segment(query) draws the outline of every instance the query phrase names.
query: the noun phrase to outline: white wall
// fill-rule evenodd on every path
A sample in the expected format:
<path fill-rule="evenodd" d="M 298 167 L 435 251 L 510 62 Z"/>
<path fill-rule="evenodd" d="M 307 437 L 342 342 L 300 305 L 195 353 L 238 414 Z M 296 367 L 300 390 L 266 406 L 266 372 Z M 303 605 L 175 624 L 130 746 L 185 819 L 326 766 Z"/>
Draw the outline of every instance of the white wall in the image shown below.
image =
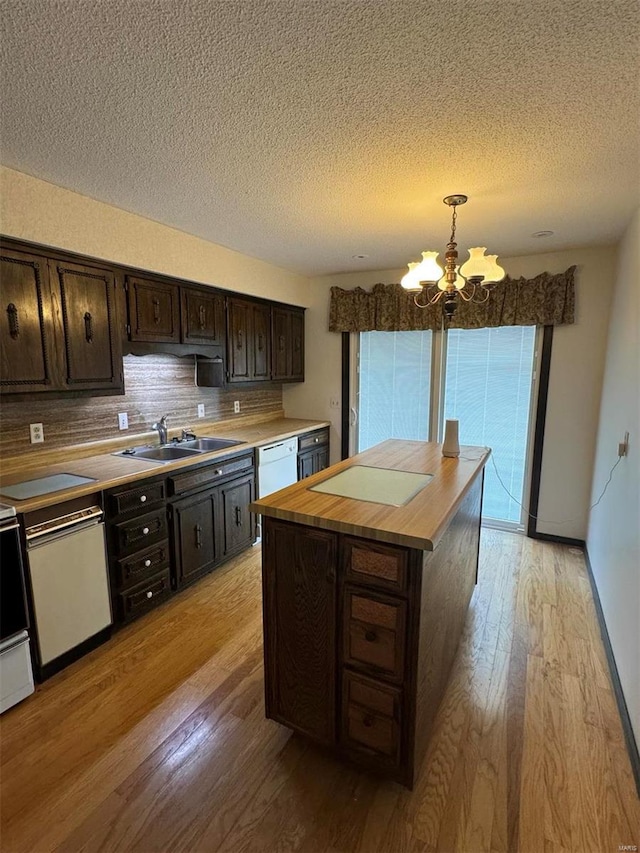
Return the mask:
<path fill-rule="evenodd" d="M 640 398 L 640 209 L 627 229 L 619 250 L 617 274 L 610 323 L 593 480 L 592 503 L 596 501 L 617 457 L 617 447 L 626 432 L 630 433 L 628 454 L 617 466 L 602 502 L 590 512 L 587 547 L 636 740 L 640 745 Z"/>
<path fill-rule="evenodd" d="M 614 280 L 616 254 L 614 248 L 587 248 L 500 260 L 510 276 L 532 277 L 544 271 L 556 273 L 576 264 L 576 323 L 571 326 L 556 327 L 554 335 L 539 507 L 538 531 L 565 537 L 584 539 L 586 532 L 610 303 Z M 407 269 L 397 269 L 320 277 L 312 280 L 312 310 L 307 313 L 307 365 L 305 386 L 293 387 L 285 391 L 285 409 L 291 416 L 306 417 L 315 415 L 332 421 L 332 461 L 339 459 L 341 427 L 339 410 L 329 408 L 330 397 L 340 394 L 341 372 L 341 335 L 327 332 L 330 286 L 370 288 L 373 284 L 398 282 Z"/>
<path fill-rule="evenodd" d="M 309 289 L 309 279 L 161 224 L 103 203 L 19 172 L 0 166 L 0 228 L 4 235 L 71 251 L 122 264 L 288 303 L 306 306 Z"/>

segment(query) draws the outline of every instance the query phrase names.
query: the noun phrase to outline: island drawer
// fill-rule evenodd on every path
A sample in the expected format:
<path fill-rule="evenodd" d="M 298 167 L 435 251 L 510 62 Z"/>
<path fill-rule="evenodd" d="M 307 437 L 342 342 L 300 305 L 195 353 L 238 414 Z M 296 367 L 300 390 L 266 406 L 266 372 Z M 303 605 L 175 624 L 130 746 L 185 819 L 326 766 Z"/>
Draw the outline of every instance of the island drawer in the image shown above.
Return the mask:
<path fill-rule="evenodd" d="M 302 452 L 329 443 L 329 428 L 323 428 L 313 432 L 302 435 L 298 437 L 298 452 Z"/>
<path fill-rule="evenodd" d="M 205 488 L 215 484 L 230 475 L 237 475 L 243 472 L 250 472 L 254 467 L 254 460 L 253 453 L 239 457 L 229 459 L 178 475 L 169 478 L 169 484 L 172 495 L 178 495 L 198 489 Z"/>
<path fill-rule="evenodd" d="M 113 492 L 108 495 L 108 511 L 111 518 L 135 512 L 144 512 L 156 504 L 164 501 L 166 496 L 165 481 L 156 481 L 151 483 L 146 483 L 123 491 Z"/>
<path fill-rule="evenodd" d="M 345 589 L 343 623 L 343 662 L 356 667 L 371 668 L 391 679 L 401 681 L 404 673 L 406 608 L 405 601 L 371 594 L 364 595 L 358 590 L 347 587 Z"/>
<path fill-rule="evenodd" d="M 167 538 L 167 526 L 166 509 L 164 505 L 156 511 L 116 525 L 114 527 L 117 549 L 120 554 L 135 547 L 143 547 L 154 542 Z"/>
<path fill-rule="evenodd" d="M 345 536 L 342 543 L 343 564 L 346 578 L 350 581 L 377 587 L 402 594 L 406 591 L 408 574 L 407 568 L 409 555 L 406 549 Z"/>
<path fill-rule="evenodd" d="M 170 565 L 170 558 L 169 542 L 165 539 L 156 545 L 116 561 L 116 583 L 119 590 L 141 582 Z"/>
<path fill-rule="evenodd" d="M 343 678 L 341 733 L 340 737 L 342 745 L 348 749 L 371 751 L 383 759 L 384 763 L 398 764 L 400 759 L 401 705 L 401 690 L 346 671 L 345 670 Z"/>
<path fill-rule="evenodd" d="M 128 621 L 149 610 L 165 599 L 169 598 L 171 594 L 170 569 L 168 567 L 160 573 L 140 584 L 118 595 L 119 615 L 121 621 Z"/>

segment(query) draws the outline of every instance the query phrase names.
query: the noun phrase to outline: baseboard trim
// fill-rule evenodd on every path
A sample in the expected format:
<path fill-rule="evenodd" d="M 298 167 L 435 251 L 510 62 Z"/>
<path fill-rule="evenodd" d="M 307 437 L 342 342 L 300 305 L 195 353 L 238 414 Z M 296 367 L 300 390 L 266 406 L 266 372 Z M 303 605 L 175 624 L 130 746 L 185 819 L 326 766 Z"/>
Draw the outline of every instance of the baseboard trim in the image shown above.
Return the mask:
<path fill-rule="evenodd" d="M 629 756 L 639 799 L 640 797 L 640 755 L 631 722 L 608 632 L 593 571 L 586 546 L 584 550 L 585 562 L 590 582 L 599 625 L 619 713 Z"/>
<path fill-rule="evenodd" d="M 535 531 L 534 532 L 528 531 L 526 535 L 530 538 L 581 548 L 586 551 L 586 544 L 585 540 L 559 536 L 556 535 L 543 533 Z"/>

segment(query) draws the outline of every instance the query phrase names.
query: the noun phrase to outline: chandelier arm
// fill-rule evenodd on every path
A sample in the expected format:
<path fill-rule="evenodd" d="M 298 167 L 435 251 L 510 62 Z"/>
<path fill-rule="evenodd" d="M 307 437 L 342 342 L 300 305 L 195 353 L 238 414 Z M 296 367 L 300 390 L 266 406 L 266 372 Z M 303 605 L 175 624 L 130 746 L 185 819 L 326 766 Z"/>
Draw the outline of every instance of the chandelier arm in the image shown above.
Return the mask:
<path fill-rule="evenodd" d="M 423 287 L 422 291 L 414 296 L 414 304 L 419 308 L 426 308 L 430 305 L 436 304 L 441 297 L 443 292 L 439 290 L 436 292 L 434 296 L 430 298 L 428 292 L 428 287 Z M 426 300 L 424 303 L 418 302 L 418 295 L 424 295 Z"/>
<path fill-rule="evenodd" d="M 464 288 L 458 291 L 458 292 L 464 301 L 467 302 L 473 301 L 476 291 L 476 284 L 466 279 Z M 470 288 L 470 291 L 467 291 L 467 288 Z"/>

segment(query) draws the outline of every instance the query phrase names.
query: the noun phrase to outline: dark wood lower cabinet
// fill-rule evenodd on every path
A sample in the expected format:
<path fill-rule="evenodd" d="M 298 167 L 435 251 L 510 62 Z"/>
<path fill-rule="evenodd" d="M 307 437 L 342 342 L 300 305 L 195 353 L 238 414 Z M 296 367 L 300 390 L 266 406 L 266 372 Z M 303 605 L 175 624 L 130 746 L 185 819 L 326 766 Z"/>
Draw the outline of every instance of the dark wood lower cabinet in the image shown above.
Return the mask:
<path fill-rule="evenodd" d="M 337 592 L 336 565 L 338 536 L 333 533 L 277 522 L 265 517 L 266 527 L 264 536 L 263 555 L 266 703 L 267 715 L 325 744 L 334 744 L 336 739 L 336 612 Z"/>
<path fill-rule="evenodd" d="M 266 715 L 332 748 L 359 765 L 385 775 L 411 788 L 425 753 L 436 712 L 446 686 L 476 580 L 480 526 L 482 479 L 480 475 L 473 483 L 435 551 L 423 551 L 277 520 L 263 515 L 263 572 Z"/>
<path fill-rule="evenodd" d="M 171 508 L 174 536 L 174 551 L 176 559 L 176 569 L 177 585 L 181 586 L 208 572 L 217 562 L 216 545 L 216 530 L 218 523 L 217 494 L 209 492 L 175 502 Z"/>
<path fill-rule="evenodd" d="M 222 548 L 221 557 L 226 558 L 238 553 L 251 545 L 255 539 L 255 516 L 247 510 L 254 497 L 255 487 L 255 477 L 251 475 L 219 487 L 220 500 L 223 518 L 222 533 Z"/>

